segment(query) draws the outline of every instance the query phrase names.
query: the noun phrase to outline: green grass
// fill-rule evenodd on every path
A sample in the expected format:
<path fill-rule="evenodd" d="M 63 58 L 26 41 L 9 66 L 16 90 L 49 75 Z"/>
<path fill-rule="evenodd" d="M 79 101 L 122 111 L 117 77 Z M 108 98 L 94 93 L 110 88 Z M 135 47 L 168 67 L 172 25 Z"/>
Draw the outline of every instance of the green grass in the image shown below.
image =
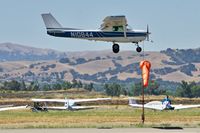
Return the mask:
<path fill-rule="evenodd" d="M 194 109 L 190 109 L 178 111 L 161 111 L 163 112 L 157 111 L 155 112 L 151 110 L 145 110 L 145 125 L 141 124 L 141 109 L 134 109 L 127 106 L 118 106 L 118 109 L 114 106 L 104 106 L 101 108 L 91 110 L 73 111 L 58 111 L 40 112 L 38 113 L 28 110 L 8 111 L 0 112 L 0 128 L 106 128 L 125 127 L 123 128 L 130 127 L 144 127 L 163 126 L 167 127 L 171 126 L 192 127 L 200 127 L 200 108 Z"/>

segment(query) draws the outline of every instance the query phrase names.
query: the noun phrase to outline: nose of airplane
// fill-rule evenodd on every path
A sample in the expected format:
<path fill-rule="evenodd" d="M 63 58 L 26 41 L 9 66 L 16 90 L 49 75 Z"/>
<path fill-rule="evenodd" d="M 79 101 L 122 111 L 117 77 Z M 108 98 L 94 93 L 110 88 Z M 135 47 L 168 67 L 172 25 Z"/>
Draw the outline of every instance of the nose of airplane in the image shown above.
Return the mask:
<path fill-rule="evenodd" d="M 151 33 L 149 31 L 149 26 L 147 24 L 147 33 L 146 31 L 147 37 L 147 41 L 149 41 L 149 36 Z"/>
<path fill-rule="evenodd" d="M 151 32 L 149 32 L 149 26 L 147 25 L 146 38 L 146 40 L 151 42 L 152 43 L 155 41 L 151 40 L 150 39 L 149 34 L 150 36 Z"/>

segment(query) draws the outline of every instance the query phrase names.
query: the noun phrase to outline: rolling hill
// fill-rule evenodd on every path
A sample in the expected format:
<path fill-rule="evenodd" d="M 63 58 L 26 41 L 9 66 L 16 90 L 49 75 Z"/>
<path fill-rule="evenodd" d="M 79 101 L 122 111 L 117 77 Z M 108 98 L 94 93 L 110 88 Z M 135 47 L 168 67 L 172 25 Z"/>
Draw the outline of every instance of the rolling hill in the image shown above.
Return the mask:
<path fill-rule="evenodd" d="M 141 72 L 139 68 L 139 62 L 143 59 L 143 55 L 132 51 L 122 51 L 116 55 L 110 51 L 95 51 L 73 52 L 68 52 L 64 53 L 52 50 L 46 49 L 41 49 L 29 47 L 13 44 L 8 43 L 0 44 L 0 54 L 2 54 L 0 66 L 0 81 L 4 81 L 16 79 L 22 79 L 28 82 L 37 80 L 39 82 L 49 82 L 47 83 L 55 82 L 59 80 L 66 80 L 70 81 L 74 79 L 80 80 L 84 82 L 105 83 L 110 83 L 114 82 L 121 83 L 125 83 L 139 82 L 141 77 Z M 170 83 L 178 83 L 182 81 L 182 80 L 200 82 L 200 48 L 196 49 L 170 49 L 169 49 L 158 52 L 145 52 L 145 56 L 144 58 L 150 61 L 152 65 L 151 72 L 151 80 L 156 80 L 161 83 L 171 85 Z"/>

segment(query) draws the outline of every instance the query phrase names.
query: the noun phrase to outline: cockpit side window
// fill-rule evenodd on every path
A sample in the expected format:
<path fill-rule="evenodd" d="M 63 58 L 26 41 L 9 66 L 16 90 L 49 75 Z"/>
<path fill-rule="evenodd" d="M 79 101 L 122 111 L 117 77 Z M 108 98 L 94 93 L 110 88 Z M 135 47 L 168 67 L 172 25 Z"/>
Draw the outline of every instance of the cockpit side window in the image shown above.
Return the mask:
<path fill-rule="evenodd" d="M 123 31 L 124 31 L 123 26 L 113 26 L 112 30 L 115 31 L 120 31 L 118 32 Z"/>

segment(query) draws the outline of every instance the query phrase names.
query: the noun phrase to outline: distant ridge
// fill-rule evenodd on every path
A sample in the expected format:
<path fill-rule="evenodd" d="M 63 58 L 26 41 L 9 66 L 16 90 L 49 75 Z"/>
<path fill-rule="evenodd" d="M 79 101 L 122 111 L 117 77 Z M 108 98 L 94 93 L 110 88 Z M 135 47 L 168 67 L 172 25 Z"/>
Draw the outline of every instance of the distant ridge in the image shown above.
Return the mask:
<path fill-rule="evenodd" d="M 0 61 L 17 61 L 26 60 L 30 61 L 39 60 L 52 60 L 61 58 L 66 56 L 66 53 L 57 51 L 55 50 L 50 49 L 46 49 L 36 48 L 28 46 L 17 44 L 6 42 L 8 43 L 0 43 Z"/>

